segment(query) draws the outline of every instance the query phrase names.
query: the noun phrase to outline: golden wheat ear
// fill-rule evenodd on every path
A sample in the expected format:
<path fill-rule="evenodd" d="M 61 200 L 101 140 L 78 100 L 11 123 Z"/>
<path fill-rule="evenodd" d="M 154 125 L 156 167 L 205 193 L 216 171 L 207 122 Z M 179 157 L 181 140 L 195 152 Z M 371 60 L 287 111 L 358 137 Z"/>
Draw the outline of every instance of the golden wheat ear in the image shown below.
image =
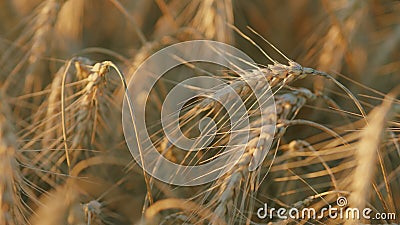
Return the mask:
<path fill-rule="evenodd" d="M 6 99 L 0 91 L 0 172 L 0 225 L 17 225 L 26 223 L 24 215 L 26 207 L 23 204 L 21 193 L 22 193 L 23 178 L 19 166 L 18 160 L 19 156 L 17 140 L 17 136 L 15 134 L 11 124 L 12 118 L 11 110 L 8 108 L 8 104 Z"/>
<path fill-rule="evenodd" d="M 188 222 L 197 223 L 195 222 L 205 223 L 206 220 L 209 224 L 222 225 L 227 225 L 224 220 L 220 219 L 221 218 L 216 217 L 215 213 L 209 209 L 192 201 L 183 199 L 173 198 L 169 198 L 167 199 L 159 200 L 152 205 L 146 210 L 144 215 L 145 219 L 140 225 L 151 225 L 160 224 L 159 221 L 165 221 L 165 218 L 160 220 L 160 214 L 164 211 L 174 209 L 178 209 L 188 216 L 180 218 L 187 218 Z"/>
<path fill-rule="evenodd" d="M 386 141 L 388 123 L 396 116 L 400 114 L 399 106 L 396 102 L 396 97 L 400 89 L 398 88 L 397 90 L 387 95 L 382 104 L 374 108 L 370 113 L 367 118 L 369 122 L 364 128 L 361 134 L 360 140 L 357 145 L 357 149 L 355 154 L 356 162 L 355 172 L 352 175 L 353 181 L 350 185 L 350 189 L 351 193 L 349 199 L 350 206 L 361 209 L 367 208 L 369 197 L 372 191 L 372 184 L 376 178 L 377 164 L 378 162 L 382 163 L 382 152 L 380 145 Z M 354 224 L 356 217 L 352 220 L 347 222 L 346 224 Z M 381 167 L 385 167 L 381 163 Z M 387 184 L 386 177 L 384 177 Z"/>
<path fill-rule="evenodd" d="M 85 213 L 78 199 L 78 193 L 75 188 L 71 187 L 67 185 L 60 186 L 56 187 L 50 192 L 43 196 L 41 200 L 41 206 L 36 210 L 36 214 L 30 219 L 31 224 L 36 225 L 72 224 L 83 225 L 88 224 L 85 217 Z"/>
<path fill-rule="evenodd" d="M 2 66 L 9 64 L 10 60 L 16 60 L 14 67 L 8 75 L 3 83 L 3 88 L 14 95 L 19 94 L 29 94 L 33 92 L 37 92 L 42 90 L 42 85 L 46 84 L 46 74 L 48 64 L 42 60 L 49 54 L 52 47 L 54 47 L 48 44 L 51 43 L 54 25 L 59 11 L 62 5 L 61 1 L 55 0 L 45 0 L 38 5 L 36 9 L 32 12 L 32 16 L 27 20 L 22 32 L 16 39 L 15 44 L 10 46 L 1 56 L 0 63 Z M 25 50 L 25 52 L 22 58 L 16 51 L 22 45 L 29 47 Z M 39 103 L 39 98 L 33 97 L 37 103 Z M 16 76 L 18 80 L 23 82 L 16 82 Z"/>

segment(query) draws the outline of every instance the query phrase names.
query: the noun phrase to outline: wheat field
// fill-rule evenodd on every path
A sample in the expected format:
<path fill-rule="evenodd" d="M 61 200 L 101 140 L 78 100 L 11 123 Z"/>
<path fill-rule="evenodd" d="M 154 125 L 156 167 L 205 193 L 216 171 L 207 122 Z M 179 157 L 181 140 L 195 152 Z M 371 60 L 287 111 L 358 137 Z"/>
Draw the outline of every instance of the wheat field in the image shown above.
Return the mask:
<path fill-rule="evenodd" d="M 388 0 L 288 1 L 242 0 L 0 0 L 0 225 L 92 225 L 101 224 L 134 225 L 186 225 L 215 224 L 221 225 L 324 224 L 399 224 L 400 204 L 400 2 Z M 135 73 L 149 57 L 168 46 L 192 40 L 211 40 L 226 43 L 241 50 L 255 61 L 251 70 L 244 70 L 239 74 L 225 67 L 212 65 L 203 62 L 189 63 L 181 59 L 183 64 L 169 71 L 155 83 L 147 98 L 140 95 L 131 95 L 132 101 L 143 99 L 148 140 L 163 157 L 176 164 L 191 166 L 201 165 L 224 155 L 229 146 L 238 146 L 242 154 L 230 169 L 213 181 L 194 186 L 176 185 L 155 178 L 132 156 L 124 130 L 123 107 L 131 80 L 137 81 L 136 86 L 145 86 L 147 77 Z M 178 84 L 189 77 L 208 76 L 232 87 L 233 92 L 225 93 L 212 88 L 198 88 L 207 97 L 196 97 L 185 103 L 177 116 L 179 128 L 187 139 L 196 138 L 211 124 L 215 125 L 214 137 L 189 146 L 197 152 L 187 152 L 173 143 L 161 121 L 163 103 Z M 239 109 L 233 99 L 237 97 L 244 102 L 243 109 L 248 113 L 247 140 L 235 134 L 229 112 Z M 369 209 L 368 216 L 331 215 L 328 207 L 342 210 L 345 214 L 350 209 Z M 260 93 L 273 92 L 274 107 L 262 107 L 255 90 Z M 269 134 L 259 118 L 264 115 L 277 128 Z M 318 216 L 293 217 L 292 213 L 313 209 Z M 231 108 L 221 105 L 221 101 L 231 102 Z M 154 170 L 163 171 L 163 166 L 154 166 Z"/>

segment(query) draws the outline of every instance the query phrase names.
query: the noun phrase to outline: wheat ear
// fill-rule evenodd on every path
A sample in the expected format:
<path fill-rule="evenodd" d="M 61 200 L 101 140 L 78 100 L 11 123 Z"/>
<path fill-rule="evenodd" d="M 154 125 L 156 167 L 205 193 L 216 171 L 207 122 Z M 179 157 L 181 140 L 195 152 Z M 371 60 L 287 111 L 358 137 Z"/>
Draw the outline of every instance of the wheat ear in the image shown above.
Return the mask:
<path fill-rule="evenodd" d="M 16 225 L 25 223 L 22 211 L 24 206 L 21 203 L 21 192 L 22 178 L 17 160 L 18 156 L 17 147 L 17 136 L 15 135 L 10 123 L 11 117 L 11 112 L 4 98 L 0 92 L 0 170 L 0 205 L 1 209 L 0 213 L 0 225 Z"/>
<path fill-rule="evenodd" d="M 44 196 L 41 200 L 42 204 L 40 208 L 36 211 L 36 215 L 31 218 L 31 224 L 36 225 L 44 225 L 65 224 L 70 225 L 74 224 L 79 225 L 86 225 L 84 211 L 78 201 L 78 193 L 75 188 L 70 187 L 67 185 L 55 187 L 53 191 Z"/>
<path fill-rule="evenodd" d="M 25 83 L 25 90 L 30 90 L 26 88 L 34 87 L 33 88 L 35 91 L 35 86 L 38 82 L 36 80 L 40 72 L 43 72 L 43 68 L 41 68 L 43 65 L 42 58 L 47 54 L 49 47 L 49 42 L 52 32 L 53 28 L 60 6 L 57 0 L 46 0 L 43 4 L 33 26 L 36 28 L 35 32 L 32 38 L 32 44 L 30 52 L 28 59 L 29 66 L 27 70 L 27 75 Z M 41 89 L 41 87 L 37 88 L 36 87 L 36 91 Z"/>
<path fill-rule="evenodd" d="M 365 209 L 371 189 L 371 182 L 373 181 L 376 169 L 378 154 L 380 148 L 380 144 L 384 138 L 385 134 L 385 129 L 389 120 L 400 111 L 398 105 L 393 106 L 393 102 L 396 96 L 393 94 L 388 94 L 381 105 L 374 108 L 367 118 L 369 122 L 362 132 L 360 141 L 359 141 L 355 155 L 357 165 L 352 176 L 353 178 L 350 186 L 351 192 L 349 199 L 349 203 L 353 207 L 360 209 Z M 350 220 L 345 223 L 348 224 L 354 224 L 355 220 Z"/>
<path fill-rule="evenodd" d="M 229 210 L 237 197 L 239 195 L 241 183 L 248 179 L 250 171 L 249 170 L 255 162 L 254 160 L 267 151 L 269 149 L 265 149 L 264 142 L 270 137 L 266 134 L 260 133 L 261 129 L 261 125 L 260 121 L 256 120 L 251 123 L 251 130 L 250 139 L 246 146 L 245 152 L 238 163 L 220 182 L 219 192 L 217 196 L 217 205 L 215 209 L 215 214 L 221 218 L 226 219 L 228 215 L 233 216 Z M 315 97 L 311 92 L 306 89 L 303 89 L 276 96 L 275 97 L 275 101 L 277 108 L 277 122 L 279 122 L 293 119 L 298 111 L 304 106 L 308 99 Z M 286 127 L 282 126 L 275 133 L 274 140 L 279 140 L 284 134 L 286 130 Z M 271 110 L 269 107 L 265 110 Z M 271 111 L 266 112 L 271 114 Z"/>

